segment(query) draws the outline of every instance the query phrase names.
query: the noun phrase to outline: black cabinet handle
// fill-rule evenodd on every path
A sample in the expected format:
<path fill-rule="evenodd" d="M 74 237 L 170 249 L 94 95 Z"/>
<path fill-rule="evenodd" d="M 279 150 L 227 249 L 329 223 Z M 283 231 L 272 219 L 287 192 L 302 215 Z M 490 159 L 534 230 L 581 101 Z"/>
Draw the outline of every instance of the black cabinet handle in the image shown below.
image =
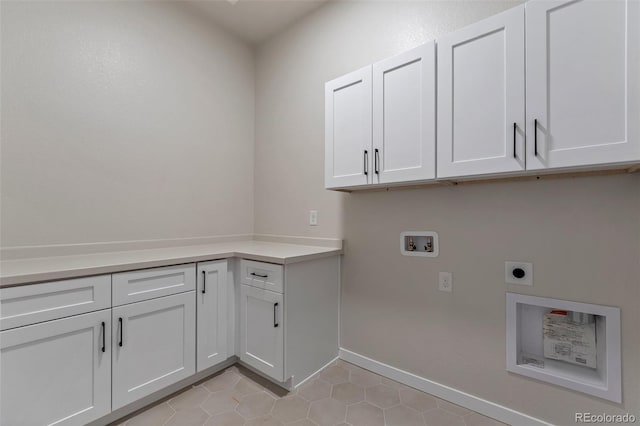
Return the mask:
<path fill-rule="evenodd" d="M 274 328 L 277 328 L 279 325 L 277 319 L 277 312 L 278 302 L 274 303 Z"/>
<path fill-rule="evenodd" d="M 202 271 L 203 277 L 203 281 L 202 294 L 205 294 L 206 292 L 206 271 Z"/>
<path fill-rule="evenodd" d="M 367 174 L 368 176 L 368 151 L 366 150 L 364 150 L 364 166 L 363 164 L 364 170 L 363 168 L 365 177 Z"/>
<path fill-rule="evenodd" d="M 250 275 L 257 277 L 264 278 L 268 278 L 268 274 L 262 275 L 263 274 L 258 274 L 254 272 L 251 272 Z"/>
<path fill-rule="evenodd" d="M 119 319 L 119 329 L 120 334 L 119 341 L 119 347 L 122 347 L 123 345 L 123 319 L 121 316 Z"/>
<path fill-rule="evenodd" d="M 379 149 L 376 148 L 374 152 L 374 162 L 375 164 L 374 168 L 375 174 L 379 174 Z"/>
<path fill-rule="evenodd" d="M 513 126 L 513 157 L 517 159 L 516 148 L 516 139 L 517 125 L 514 121 Z"/>
<path fill-rule="evenodd" d="M 106 350 L 106 326 L 105 322 L 103 322 L 101 323 L 102 333 L 102 346 L 101 351 L 104 353 Z"/>
<path fill-rule="evenodd" d="M 538 126 L 537 119 L 534 119 L 534 155 L 537 156 L 538 156 L 538 152 L 537 135 L 538 132 L 537 131 Z"/>

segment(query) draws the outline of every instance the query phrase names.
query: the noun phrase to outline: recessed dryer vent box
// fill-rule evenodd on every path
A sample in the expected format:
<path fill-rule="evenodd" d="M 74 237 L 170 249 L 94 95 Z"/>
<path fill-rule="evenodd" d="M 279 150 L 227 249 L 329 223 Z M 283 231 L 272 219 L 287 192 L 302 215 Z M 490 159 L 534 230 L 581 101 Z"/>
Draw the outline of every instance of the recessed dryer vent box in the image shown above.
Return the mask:
<path fill-rule="evenodd" d="M 582 303 L 517 294 L 507 293 L 506 318 L 507 370 L 516 373 L 619 403 L 622 402 L 620 308 L 614 307 Z M 553 318 L 566 314 L 566 319 Z M 580 345 L 580 349 L 573 346 Z"/>
<path fill-rule="evenodd" d="M 439 253 L 439 249 L 438 236 L 437 232 L 429 231 L 406 231 L 408 232 L 401 232 L 400 243 L 401 254 L 407 256 L 437 257 Z"/>

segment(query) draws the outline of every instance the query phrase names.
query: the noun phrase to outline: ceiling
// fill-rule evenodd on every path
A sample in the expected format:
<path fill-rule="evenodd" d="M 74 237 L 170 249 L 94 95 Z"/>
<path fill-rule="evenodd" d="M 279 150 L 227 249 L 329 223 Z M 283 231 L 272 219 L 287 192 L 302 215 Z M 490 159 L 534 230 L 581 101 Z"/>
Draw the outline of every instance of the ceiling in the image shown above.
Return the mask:
<path fill-rule="evenodd" d="M 200 12 L 211 18 L 214 22 L 250 44 L 258 44 L 290 25 L 295 21 L 318 7 L 328 0 L 201 0 L 188 2 Z"/>

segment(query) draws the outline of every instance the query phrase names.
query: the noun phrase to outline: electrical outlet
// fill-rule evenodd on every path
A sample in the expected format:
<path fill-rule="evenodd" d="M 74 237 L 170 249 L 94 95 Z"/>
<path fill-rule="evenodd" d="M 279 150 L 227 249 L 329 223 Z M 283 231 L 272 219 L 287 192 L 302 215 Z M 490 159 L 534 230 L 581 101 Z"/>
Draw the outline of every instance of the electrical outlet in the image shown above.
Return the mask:
<path fill-rule="evenodd" d="M 440 272 L 439 275 L 439 290 L 442 291 L 448 292 L 452 292 L 452 284 L 453 286 L 452 277 L 452 273 L 450 272 Z"/>
<path fill-rule="evenodd" d="M 314 210 L 310 210 L 309 213 L 309 225 L 312 226 L 317 226 L 318 224 L 318 211 Z"/>

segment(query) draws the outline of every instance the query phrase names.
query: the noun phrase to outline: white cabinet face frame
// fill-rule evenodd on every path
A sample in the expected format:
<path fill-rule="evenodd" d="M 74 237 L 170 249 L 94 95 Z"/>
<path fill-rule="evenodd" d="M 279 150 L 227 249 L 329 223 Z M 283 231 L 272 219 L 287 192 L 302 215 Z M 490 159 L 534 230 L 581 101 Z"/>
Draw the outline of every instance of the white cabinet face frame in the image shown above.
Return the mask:
<path fill-rule="evenodd" d="M 519 6 L 442 37 L 437 41 L 438 61 L 438 85 L 437 173 L 439 178 L 457 177 L 523 171 L 525 167 L 525 119 L 524 6 Z"/>
<path fill-rule="evenodd" d="M 111 412 L 111 309 L 98 311 L 0 332 L 0 356 L 2 365 L 0 425 L 34 425 L 38 424 L 75 425 L 84 425 Z"/>
<path fill-rule="evenodd" d="M 373 65 L 373 183 L 387 183 L 435 179 L 436 155 L 436 95 L 435 42 L 431 41 L 416 48 Z"/>
<path fill-rule="evenodd" d="M 557 168 L 634 161 L 640 160 L 640 60 L 640 2 L 628 0 L 596 1 L 592 0 L 572 1 L 532 0 L 526 3 L 526 47 L 527 169 Z"/>
<path fill-rule="evenodd" d="M 241 284 L 240 325 L 240 357 L 242 361 L 272 378 L 280 382 L 284 382 L 284 298 L 282 294 Z"/>
<path fill-rule="evenodd" d="M 372 182 L 372 122 L 372 99 L 371 84 L 372 76 L 371 65 L 326 83 L 325 88 L 325 188 L 331 188 L 364 185 Z"/>
<path fill-rule="evenodd" d="M 206 263 L 199 263 L 197 267 L 197 288 L 196 295 L 197 327 L 197 371 L 201 371 L 217 364 L 227 359 L 227 305 L 228 301 L 227 294 L 227 260 L 222 260 Z"/>
<path fill-rule="evenodd" d="M 113 352 L 113 368 L 112 396 L 113 411 L 190 376 L 195 374 L 196 357 L 195 295 L 192 291 L 112 308 L 113 334 L 112 338 Z"/>

